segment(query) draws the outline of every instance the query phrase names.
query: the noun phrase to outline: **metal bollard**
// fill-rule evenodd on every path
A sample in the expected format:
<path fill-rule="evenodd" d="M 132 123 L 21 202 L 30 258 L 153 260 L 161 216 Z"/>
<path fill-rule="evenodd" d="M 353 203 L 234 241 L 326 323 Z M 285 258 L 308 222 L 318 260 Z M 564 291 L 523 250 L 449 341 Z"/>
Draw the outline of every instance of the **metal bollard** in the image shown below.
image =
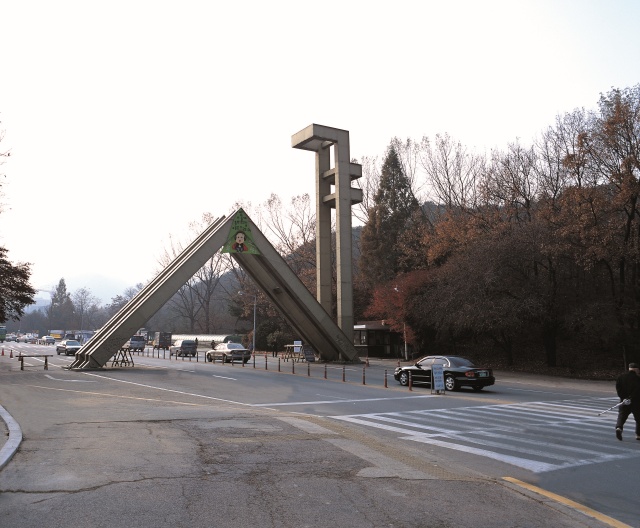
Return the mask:
<path fill-rule="evenodd" d="M 291 361 L 292 367 L 292 374 L 295 374 L 295 361 L 292 357 L 292 363 Z"/>
<path fill-rule="evenodd" d="M 278 359 L 278 372 L 281 372 L 281 360 L 279 356 Z"/>
<path fill-rule="evenodd" d="M 387 378 L 387 371 L 385 368 L 384 375 L 384 387 L 386 388 L 388 387 Z"/>
<path fill-rule="evenodd" d="M 268 368 L 267 355 L 266 352 L 264 356 L 265 362 L 265 370 L 268 370 Z"/>
<path fill-rule="evenodd" d="M 412 378 L 411 371 L 409 371 L 409 380 L 408 387 L 409 385 L 409 390 L 412 391 Z"/>
<path fill-rule="evenodd" d="M 311 374 L 310 373 L 310 363 L 307 363 L 307 374 L 309 378 Z"/>
<path fill-rule="evenodd" d="M 362 374 L 362 384 L 365 385 L 366 385 L 365 375 L 365 371 L 366 367 L 363 367 Z"/>
<path fill-rule="evenodd" d="M 255 359 L 256 359 L 255 352 L 253 355 L 253 367 L 255 370 L 256 366 Z"/>
<path fill-rule="evenodd" d="M 324 379 L 327 379 L 327 366 L 325 363 L 324 368 Z"/>
<path fill-rule="evenodd" d="M 345 367 L 343 364 L 342 371 L 342 380 L 344 383 L 346 379 L 345 376 Z"/>

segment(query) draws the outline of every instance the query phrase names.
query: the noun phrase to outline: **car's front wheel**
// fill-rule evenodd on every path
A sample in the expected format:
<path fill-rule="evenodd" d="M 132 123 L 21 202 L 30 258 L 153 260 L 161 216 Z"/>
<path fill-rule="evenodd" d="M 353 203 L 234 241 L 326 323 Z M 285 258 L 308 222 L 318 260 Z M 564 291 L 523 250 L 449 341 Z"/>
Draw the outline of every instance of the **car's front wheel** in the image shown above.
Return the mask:
<path fill-rule="evenodd" d="M 447 375 L 445 378 L 445 386 L 446 390 L 451 391 L 453 391 L 457 390 L 457 384 L 454 377 L 451 375 Z"/>
<path fill-rule="evenodd" d="M 398 380 L 399 382 L 402 386 L 407 386 L 409 383 L 409 373 L 405 371 L 404 371 L 399 374 Z"/>

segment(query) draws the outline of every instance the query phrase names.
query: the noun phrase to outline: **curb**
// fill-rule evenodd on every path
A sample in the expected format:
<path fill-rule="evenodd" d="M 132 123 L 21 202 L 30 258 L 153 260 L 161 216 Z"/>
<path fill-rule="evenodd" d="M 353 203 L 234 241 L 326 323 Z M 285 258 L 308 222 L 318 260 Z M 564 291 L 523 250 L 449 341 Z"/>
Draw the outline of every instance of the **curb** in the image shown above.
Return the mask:
<path fill-rule="evenodd" d="M 11 459 L 17 450 L 22 440 L 22 432 L 20 427 L 10 414 L 0 405 L 0 418 L 2 418 L 6 424 L 9 432 L 9 437 L 2 448 L 0 448 L 0 471 L 4 468 Z"/>
<path fill-rule="evenodd" d="M 540 496 L 549 501 L 597 521 L 607 526 L 614 528 L 633 528 L 633 527 L 604 514 L 555 493 L 548 491 L 536 486 L 511 477 L 503 477 L 502 480 L 508 482 L 514 487 L 522 491 L 525 490 L 533 494 Z"/>

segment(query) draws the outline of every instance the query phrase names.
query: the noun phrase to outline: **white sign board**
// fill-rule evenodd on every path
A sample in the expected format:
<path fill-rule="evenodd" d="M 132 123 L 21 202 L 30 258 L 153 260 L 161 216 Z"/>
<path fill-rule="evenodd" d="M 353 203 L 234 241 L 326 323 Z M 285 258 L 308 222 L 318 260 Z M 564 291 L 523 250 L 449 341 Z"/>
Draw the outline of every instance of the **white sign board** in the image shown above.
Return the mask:
<path fill-rule="evenodd" d="M 431 389 L 437 391 L 445 391 L 444 378 L 443 369 L 443 365 L 439 364 L 433 364 L 432 367 L 432 382 Z"/>
<path fill-rule="evenodd" d="M 302 341 L 300 340 L 295 340 L 293 344 L 294 344 L 294 351 L 295 353 L 299 353 L 302 352 Z"/>

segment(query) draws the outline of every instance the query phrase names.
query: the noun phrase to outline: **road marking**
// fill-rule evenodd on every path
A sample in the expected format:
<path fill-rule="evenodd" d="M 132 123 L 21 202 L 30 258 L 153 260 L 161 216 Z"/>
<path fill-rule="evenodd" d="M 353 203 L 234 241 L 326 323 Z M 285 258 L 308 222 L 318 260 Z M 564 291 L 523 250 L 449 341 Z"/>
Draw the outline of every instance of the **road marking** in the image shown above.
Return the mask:
<path fill-rule="evenodd" d="M 234 381 L 238 381 L 237 380 L 236 378 L 226 377 L 227 376 L 212 375 L 212 377 L 217 378 L 230 380 Z"/>
<path fill-rule="evenodd" d="M 200 406 L 201 404 L 183 402 L 181 401 L 160 400 L 151 398 L 146 398 L 126 396 L 114 394 L 67 389 L 49 387 L 34 385 L 30 385 L 31 387 L 55 391 L 78 393 L 80 394 L 87 395 L 102 396 L 110 398 L 126 399 L 167 403 L 191 406 Z"/>
<path fill-rule="evenodd" d="M 423 395 L 421 396 L 399 397 L 378 398 L 362 399 L 325 400 L 298 402 L 300 401 L 292 402 L 268 403 L 252 404 L 252 406 L 257 407 L 285 406 L 308 405 L 352 403 L 378 401 L 390 401 L 410 399 L 436 397 L 431 395 Z"/>
<path fill-rule="evenodd" d="M 73 382 L 78 382 L 83 383 L 87 382 L 89 383 L 93 383 L 96 381 L 92 380 L 88 380 L 70 379 L 61 379 L 55 378 L 52 376 L 48 374 L 44 376 L 54 381 Z"/>
<path fill-rule="evenodd" d="M 616 528 L 632 528 L 631 526 L 598 512 L 590 508 L 554 493 L 511 477 L 503 477 L 503 480 L 524 488 L 528 490 L 548 498 L 577 510 L 610 526 Z"/>
<path fill-rule="evenodd" d="M 129 384 L 145 388 L 168 392 L 216 401 L 250 407 L 253 405 L 235 401 L 219 398 L 193 393 L 149 385 L 125 380 L 121 380 L 102 375 L 91 373 L 84 373 L 88 376 L 92 376 L 108 380 L 126 384 Z"/>
<path fill-rule="evenodd" d="M 473 407 L 335 416 L 334 419 L 381 429 L 398 434 L 400 439 L 423 443 L 490 458 L 538 473 L 585 465 L 640 457 L 640 452 L 636 445 L 607 442 L 605 436 L 610 439 L 612 428 L 611 422 L 596 416 L 596 411 L 609 404 L 612 397 L 544 402 L 533 402 L 517 404 L 486 405 Z"/>

